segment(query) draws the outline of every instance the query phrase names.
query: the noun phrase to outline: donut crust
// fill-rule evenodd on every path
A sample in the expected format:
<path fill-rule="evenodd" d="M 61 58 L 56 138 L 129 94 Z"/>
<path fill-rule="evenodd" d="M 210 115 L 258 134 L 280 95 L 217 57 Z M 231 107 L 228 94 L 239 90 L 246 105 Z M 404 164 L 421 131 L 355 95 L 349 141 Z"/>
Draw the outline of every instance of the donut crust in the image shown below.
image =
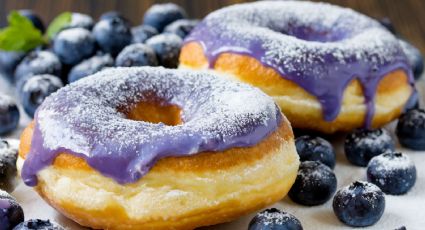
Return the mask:
<path fill-rule="evenodd" d="M 63 214 L 81 225 L 97 229 L 191 229 L 230 221 L 240 216 L 268 206 L 283 198 L 287 193 L 295 180 L 299 164 L 298 155 L 295 150 L 293 134 L 289 121 L 285 117 L 277 130 L 255 146 L 244 148 L 234 148 L 221 152 L 206 152 L 186 157 L 170 157 L 159 160 L 148 174 L 135 183 L 123 185 L 117 183 L 111 179 L 100 174 L 89 166 L 83 159 L 65 152 L 58 155 L 52 165 L 40 171 L 38 175 L 38 184 L 35 188 L 44 200 Z M 34 126 L 32 122 L 22 133 L 19 151 L 20 159 L 24 160 L 30 148 Z"/>
<path fill-rule="evenodd" d="M 271 68 L 263 65 L 257 60 L 249 56 L 231 53 L 222 53 L 217 59 L 212 70 L 220 75 L 230 79 L 244 82 L 250 84 L 259 88 L 272 97 L 280 107 L 282 111 L 289 120 L 294 128 L 307 129 L 313 130 L 325 133 L 334 133 L 339 131 L 346 132 L 364 126 L 366 110 L 365 99 L 360 82 L 356 79 L 349 83 L 344 92 L 341 110 L 336 119 L 330 122 L 323 119 L 321 106 L 317 99 L 295 83 L 289 80 L 282 78 L 278 72 Z M 412 93 L 412 87 L 409 82 L 407 74 L 402 70 L 396 70 L 384 76 L 378 86 L 375 98 L 375 112 L 371 124 L 372 128 L 380 127 L 390 122 L 398 117 L 403 111 L 406 103 Z M 208 69 L 208 60 L 204 53 L 203 48 L 197 41 L 186 43 L 182 48 L 180 58 L 180 68 L 199 69 Z"/>

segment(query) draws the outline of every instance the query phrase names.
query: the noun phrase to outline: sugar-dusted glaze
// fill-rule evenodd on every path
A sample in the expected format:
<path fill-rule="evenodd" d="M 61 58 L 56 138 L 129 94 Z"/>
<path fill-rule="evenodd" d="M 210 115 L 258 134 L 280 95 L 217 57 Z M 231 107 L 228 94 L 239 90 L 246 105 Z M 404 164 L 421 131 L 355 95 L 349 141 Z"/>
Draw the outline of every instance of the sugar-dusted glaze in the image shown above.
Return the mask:
<path fill-rule="evenodd" d="M 380 80 L 390 72 L 400 69 L 404 70 L 409 77 L 409 81 L 413 86 L 413 80 L 410 67 L 397 39 L 374 20 L 352 10 L 322 3 L 290 1 L 262 1 L 258 2 L 230 6 L 214 12 L 207 16 L 191 33 L 186 39 L 185 43 L 196 42 L 200 43 L 209 62 L 209 67 L 214 68 L 215 60 L 223 53 L 233 53 L 251 56 L 259 61 L 265 66 L 273 68 L 284 78 L 294 82 L 318 99 L 322 106 L 323 116 L 326 121 L 333 121 L 340 112 L 343 94 L 346 87 L 352 80 L 357 78 L 363 87 L 367 111 L 365 121 L 365 126 L 370 126 L 374 113 L 374 99 L 376 90 Z"/>
<path fill-rule="evenodd" d="M 159 67 L 134 67 L 109 69 L 70 84 L 48 97 L 38 109 L 35 118 L 35 126 L 30 150 L 23 165 L 22 176 L 25 183 L 31 186 L 37 185 L 37 172 L 51 164 L 58 153 L 65 152 L 84 158 L 89 165 L 104 175 L 112 178 L 119 183 L 130 183 L 142 178 L 159 159 L 170 156 L 186 156 L 205 151 L 221 151 L 234 147 L 245 147 L 255 145 L 277 129 L 282 119 L 281 112 L 272 99 L 257 89 L 245 84 L 227 81 L 208 73 L 166 69 Z M 181 110 L 182 124 L 174 126 L 131 120 L 121 110 L 132 110 L 139 102 L 152 100 L 152 98 L 160 99 L 164 103 L 178 106 Z"/>

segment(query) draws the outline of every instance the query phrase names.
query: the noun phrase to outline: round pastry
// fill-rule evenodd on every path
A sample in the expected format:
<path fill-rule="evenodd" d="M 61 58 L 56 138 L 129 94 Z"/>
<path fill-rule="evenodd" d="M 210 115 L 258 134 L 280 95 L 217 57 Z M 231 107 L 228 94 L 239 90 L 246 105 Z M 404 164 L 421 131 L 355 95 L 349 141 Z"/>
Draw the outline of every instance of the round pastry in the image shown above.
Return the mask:
<path fill-rule="evenodd" d="M 379 127 L 398 117 L 414 92 L 413 79 L 410 67 L 397 39 L 376 21 L 352 10 L 322 3 L 290 1 L 270 2 L 262 1 L 226 7 L 210 14 L 196 27 L 186 39 L 180 55 L 180 68 L 210 69 L 226 77 L 248 83 L 258 87 L 274 99 L 295 128 L 312 129 L 327 133 L 351 130 L 358 127 Z"/>
<path fill-rule="evenodd" d="M 20 174 L 27 185 L 34 186 L 38 193 L 50 204 L 65 215 L 84 226 L 103 229 L 188 229 L 229 221 L 239 216 L 272 204 L 285 196 L 295 180 L 299 163 L 290 124 L 270 97 L 249 85 L 228 81 L 208 73 L 150 67 L 108 69 L 68 85 L 48 97 L 38 109 L 33 123 L 26 128 L 21 137 L 20 158 L 24 161 Z"/>

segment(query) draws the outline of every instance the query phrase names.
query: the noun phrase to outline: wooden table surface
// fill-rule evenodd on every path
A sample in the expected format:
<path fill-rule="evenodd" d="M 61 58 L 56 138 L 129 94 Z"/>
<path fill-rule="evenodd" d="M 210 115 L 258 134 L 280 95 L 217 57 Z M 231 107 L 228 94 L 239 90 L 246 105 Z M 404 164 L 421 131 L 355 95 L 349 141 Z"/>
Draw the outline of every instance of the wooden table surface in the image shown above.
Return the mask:
<path fill-rule="evenodd" d="M 32 9 L 41 15 L 44 21 L 48 22 L 58 14 L 64 11 L 75 11 L 89 14 L 96 18 L 104 12 L 112 10 L 117 10 L 123 13 L 133 24 L 137 24 L 141 22 L 145 10 L 151 5 L 156 2 L 174 2 L 184 7 L 188 12 L 191 17 L 201 18 L 210 12 L 224 6 L 242 2 L 242 0 L 168 0 L 164 1 L 146 0 L 0 0 L 0 26 L 4 26 L 6 22 L 5 18 L 9 11 L 15 9 Z M 390 18 L 400 35 L 405 38 L 418 47 L 425 53 L 425 0 L 325 0 L 325 1 L 352 8 L 370 16 L 378 18 L 386 17 Z"/>

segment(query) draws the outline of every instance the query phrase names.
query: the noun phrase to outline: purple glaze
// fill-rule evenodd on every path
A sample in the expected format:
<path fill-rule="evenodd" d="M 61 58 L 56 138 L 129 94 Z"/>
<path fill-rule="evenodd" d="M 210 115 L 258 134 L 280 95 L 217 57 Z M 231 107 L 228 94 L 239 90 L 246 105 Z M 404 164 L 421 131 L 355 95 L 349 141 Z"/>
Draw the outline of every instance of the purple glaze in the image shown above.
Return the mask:
<path fill-rule="evenodd" d="M 48 97 L 38 109 L 35 118 L 35 126 L 30 150 L 23 165 L 22 178 L 27 185 L 34 187 L 37 183 L 37 172 L 51 164 L 57 155 L 64 151 L 83 158 L 92 168 L 122 184 L 135 182 L 148 172 L 158 159 L 170 156 L 186 156 L 206 151 L 222 151 L 230 148 L 253 146 L 262 140 L 277 128 L 282 119 L 281 112 L 272 99 L 257 89 L 248 85 L 224 80 L 211 74 L 191 71 L 165 69 L 158 67 L 134 67 L 109 69 L 70 84 Z M 122 107 L 130 109 L 140 102 L 153 97 L 161 99 L 167 104 L 178 105 L 182 110 L 183 124 L 175 126 L 130 120 L 117 109 Z"/>
<path fill-rule="evenodd" d="M 283 1 L 283 2 L 264 2 L 242 4 L 224 8 L 208 15 L 191 33 L 186 39 L 184 43 L 195 42 L 200 43 L 209 62 L 209 68 L 213 69 L 218 56 L 223 53 L 233 53 L 250 56 L 261 62 L 264 66 L 271 67 L 286 79 L 292 81 L 317 98 L 322 107 L 324 119 L 328 121 L 334 120 L 340 112 L 343 94 L 346 87 L 355 77 L 359 80 L 363 88 L 367 111 L 365 119 L 365 126 L 370 127 L 374 112 L 374 99 L 376 90 L 380 80 L 390 72 L 401 69 L 407 73 L 411 86 L 414 81 L 406 58 L 396 38 L 382 27 L 379 23 L 372 19 L 348 9 L 321 3 Z"/>

